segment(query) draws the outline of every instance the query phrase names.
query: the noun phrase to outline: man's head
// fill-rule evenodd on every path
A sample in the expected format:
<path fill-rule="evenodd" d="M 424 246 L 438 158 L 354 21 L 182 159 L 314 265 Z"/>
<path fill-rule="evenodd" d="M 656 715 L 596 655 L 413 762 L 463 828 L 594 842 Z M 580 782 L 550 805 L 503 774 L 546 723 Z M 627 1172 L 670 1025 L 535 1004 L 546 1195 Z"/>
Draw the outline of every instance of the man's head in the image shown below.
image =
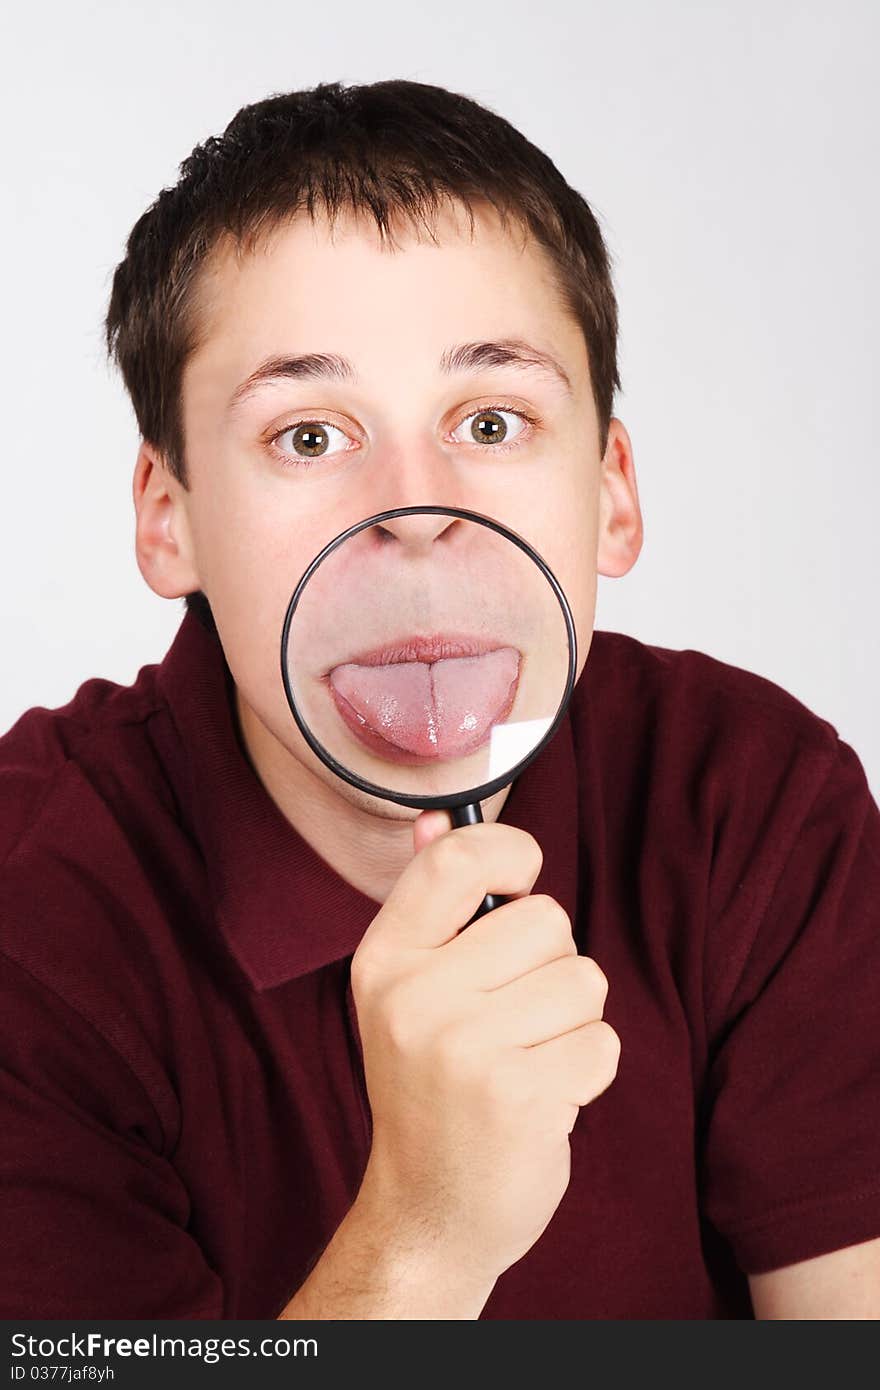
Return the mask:
<path fill-rule="evenodd" d="M 139 566 L 152 589 L 166 597 L 187 596 L 205 623 L 215 624 L 241 697 L 282 743 L 298 745 L 277 676 L 278 638 L 290 592 L 310 560 L 334 535 L 365 517 L 396 506 L 445 504 L 491 515 L 526 538 L 548 561 L 569 597 L 577 625 L 580 673 L 590 648 L 598 573 L 624 574 L 640 553 L 641 524 L 628 436 L 611 412 L 617 375 L 617 315 L 606 250 L 591 210 L 547 158 L 501 118 L 466 98 L 419 82 L 393 81 L 346 89 L 336 84 L 273 98 L 240 111 L 219 140 L 209 140 L 181 165 L 182 178 L 137 222 L 115 276 L 106 335 L 129 389 L 143 439 L 135 473 Z M 272 361 L 277 375 L 246 390 L 245 383 Z"/>

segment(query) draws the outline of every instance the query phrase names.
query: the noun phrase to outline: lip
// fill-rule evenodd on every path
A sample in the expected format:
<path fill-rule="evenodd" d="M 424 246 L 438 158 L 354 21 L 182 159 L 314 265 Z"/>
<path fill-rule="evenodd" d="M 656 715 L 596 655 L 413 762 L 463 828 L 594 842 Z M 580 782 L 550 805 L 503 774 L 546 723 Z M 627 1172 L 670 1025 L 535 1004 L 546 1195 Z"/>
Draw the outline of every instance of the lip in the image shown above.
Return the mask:
<path fill-rule="evenodd" d="M 479 656 L 508 644 L 500 640 L 481 638 L 459 633 L 443 633 L 439 634 L 414 634 L 402 637 L 387 645 L 358 653 L 342 662 L 336 662 L 330 671 L 343 664 L 353 664 L 365 666 L 391 665 L 406 662 L 421 662 L 429 664 L 445 659 Z"/>
<path fill-rule="evenodd" d="M 445 727 L 446 720 L 441 719 L 439 730 L 432 720 L 429 752 L 418 748 L 418 740 L 401 745 L 380 728 L 371 726 L 368 713 L 362 713 L 343 695 L 334 682 L 333 673 L 345 666 L 377 667 L 420 662 L 430 665 L 447 660 L 481 656 L 511 645 L 480 638 L 445 633 L 441 635 L 416 635 L 402 639 L 394 644 L 362 652 L 349 662 L 339 663 L 320 680 L 348 729 L 363 746 L 387 762 L 414 766 L 437 765 L 438 757 L 460 757 L 475 752 L 485 744 L 492 727 L 506 722 L 514 705 L 521 675 L 523 654 L 518 648 L 513 648 L 517 655 L 517 670 L 503 703 L 489 722 L 480 727 L 468 726 L 474 732 L 470 739 L 461 737 L 465 727 L 461 724 L 456 731 Z"/>

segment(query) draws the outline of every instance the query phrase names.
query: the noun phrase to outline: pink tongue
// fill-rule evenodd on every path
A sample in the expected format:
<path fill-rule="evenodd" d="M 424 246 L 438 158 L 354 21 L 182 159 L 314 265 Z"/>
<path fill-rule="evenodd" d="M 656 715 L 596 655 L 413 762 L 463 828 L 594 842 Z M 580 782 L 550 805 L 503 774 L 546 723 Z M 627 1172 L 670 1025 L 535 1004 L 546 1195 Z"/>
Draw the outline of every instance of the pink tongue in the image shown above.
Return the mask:
<path fill-rule="evenodd" d="M 329 676 L 336 693 L 346 701 L 369 730 L 403 750 L 423 756 L 444 758 L 458 756 L 481 745 L 489 728 L 506 712 L 518 674 L 519 654 L 515 648 L 503 647 L 479 656 L 442 659 L 431 664 L 415 661 L 371 667 L 348 662 L 335 668 Z"/>

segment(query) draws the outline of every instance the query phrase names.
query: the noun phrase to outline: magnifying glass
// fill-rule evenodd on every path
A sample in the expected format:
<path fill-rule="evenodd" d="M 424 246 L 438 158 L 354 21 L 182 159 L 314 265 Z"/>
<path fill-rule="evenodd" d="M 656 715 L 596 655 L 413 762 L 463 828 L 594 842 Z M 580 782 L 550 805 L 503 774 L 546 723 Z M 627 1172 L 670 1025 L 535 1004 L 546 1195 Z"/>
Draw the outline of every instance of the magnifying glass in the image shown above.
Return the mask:
<path fill-rule="evenodd" d="M 480 803 L 511 783 L 549 742 L 564 715 L 576 678 L 576 631 L 567 598 L 547 563 L 524 538 L 488 516 L 455 507 L 423 506 L 388 510 L 360 521 L 332 539 L 306 568 L 288 603 L 281 638 L 281 674 L 290 710 L 307 743 L 329 769 L 360 791 L 407 807 L 448 810 L 454 827 L 483 821 Z M 487 894 L 471 922 L 508 900 L 498 894 Z"/>

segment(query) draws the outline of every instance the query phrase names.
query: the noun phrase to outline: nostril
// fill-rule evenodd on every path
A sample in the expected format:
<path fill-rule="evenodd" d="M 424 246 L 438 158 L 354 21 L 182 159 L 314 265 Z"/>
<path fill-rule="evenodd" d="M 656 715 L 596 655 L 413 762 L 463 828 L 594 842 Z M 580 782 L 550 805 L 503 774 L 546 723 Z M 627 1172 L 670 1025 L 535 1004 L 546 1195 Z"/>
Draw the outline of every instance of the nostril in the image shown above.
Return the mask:
<path fill-rule="evenodd" d="M 408 546 L 417 546 L 422 549 L 441 540 L 445 541 L 449 535 L 457 533 L 459 518 L 450 516 L 445 512 L 438 513 L 428 511 L 427 507 L 417 507 L 401 516 L 375 523 L 369 530 L 383 544 L 392 538 Z"/>

